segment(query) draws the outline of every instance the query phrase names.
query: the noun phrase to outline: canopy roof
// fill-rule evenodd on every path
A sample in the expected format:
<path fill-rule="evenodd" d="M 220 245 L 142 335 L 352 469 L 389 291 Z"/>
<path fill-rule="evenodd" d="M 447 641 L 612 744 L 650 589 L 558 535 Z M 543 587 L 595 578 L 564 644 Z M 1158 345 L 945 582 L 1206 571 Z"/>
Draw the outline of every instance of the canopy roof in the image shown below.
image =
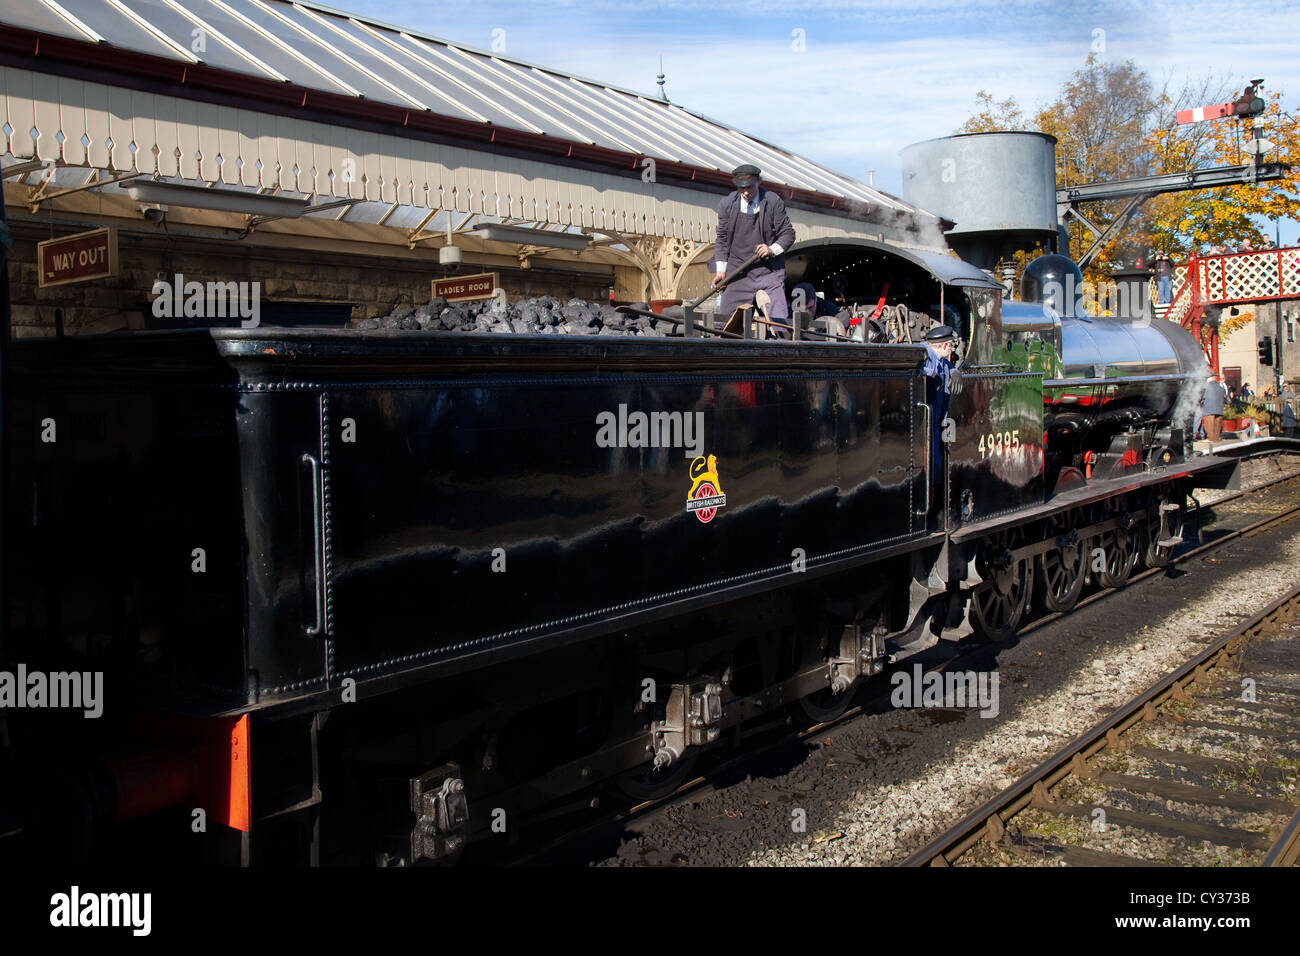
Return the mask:
<path fill-rule="evenodd" d="M 724 174 L 742 163 L 756 163 L 770 181 L 838 202 L 814 204 L 859 213 L 926 214 L 904 201 L 672 103 L 349 14 L 313 3 L 263 0 L 0 0 L 0 22 L 22 30 L 196 66 L 247 78 L 255 90 L 266 84 L 285 84 L 339 97 L 385 105 L 446 120 L 453 128 L 486 127 L 632 157 L 646 158 Z M 727 181 L 710 176 L 710 187 Z"/>

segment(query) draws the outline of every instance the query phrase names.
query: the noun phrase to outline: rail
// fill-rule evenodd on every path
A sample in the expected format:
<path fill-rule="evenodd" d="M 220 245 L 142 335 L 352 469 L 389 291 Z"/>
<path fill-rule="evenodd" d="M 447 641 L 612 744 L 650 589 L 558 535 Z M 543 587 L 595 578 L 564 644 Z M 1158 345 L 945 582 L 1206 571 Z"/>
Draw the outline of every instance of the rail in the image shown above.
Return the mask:
<path fill-rule="evenodd" d="M 1050 790 L 1071 776 L 1084 779 L 1098 775 L 1088 761 L 1107 749 L 1114 751 L 1125 747 L 1120 735 L 1155 718 L 1159 707 L 1173 701 L 1190 702 L 1189 689 L 1195 684 L 1208 684 L 1212 670 L 1224 668 L 1236 659 L 1248 638 L 1258 636 L 1271 626 L 1300 614 L 1300 587 L 1296 588 L 1227 634 L 1146 691 L 1126 703 L 1099 724 L 1076 737 L 1061 750 L 904 861 L 903 866 L 948 867 L 985 840 L 998 845 L 1007 836 L 1007 822 L 1028 808 L 1043 809 L 1070 814 L 1075 808 L 1054 802 Z M 1282 865 L 1296 857 L 1300 843 L 1300 810 L 1282 827 L 1278 839 L 1264 846 L 1263 866 Z M 1077 863 L 1123 864 L 1127 860 L 1097 851 L 1071 851 L 1071 847 L 1051 847 Z M 1132 826 L 1154 828 L 1157 832 L 1186 830 L 1194 836 L 1203 836 L 1215 828 L 1154 822 L 1129 813 Z M 1183 786 L 1176 795 L 1185 802 L 1212 804 L 1226 799 L 1208 788 Z M 1188 760 L 1222 763 L 1186 754 Z M 1152 783 L 1136 784 L 1155 792 Z M 1245 833 L 1221 828 L 1225 834 Z M 1243 725 L 1243 732 L 1255 729 Z"/>

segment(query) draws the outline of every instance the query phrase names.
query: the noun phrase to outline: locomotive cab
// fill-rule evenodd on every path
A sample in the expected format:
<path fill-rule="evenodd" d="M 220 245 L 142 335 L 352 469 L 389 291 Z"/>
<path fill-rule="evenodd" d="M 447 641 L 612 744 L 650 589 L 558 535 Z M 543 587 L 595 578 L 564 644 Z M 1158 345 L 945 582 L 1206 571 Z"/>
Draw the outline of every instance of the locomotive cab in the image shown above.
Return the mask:
<path fill-rule="evenodd" d="M 795 244 L 786 254 L 787 292 L 802 282 L 810 284 L 840 311 L 836 318 L 851 331 L 865 327 L 871 334 L 853 336 L 871 344 L 920 344 L 928 330 L 940 325 L 950 325 L 958 332 L 959 342 L 953 353 L 954 365 L 986 363 L 1000 334 L 999 302 L 1001 286 L 984 272 L 957 258 L 937 252 L 903 248 L 871 240 L 840 238 L 812 240 Z"/>

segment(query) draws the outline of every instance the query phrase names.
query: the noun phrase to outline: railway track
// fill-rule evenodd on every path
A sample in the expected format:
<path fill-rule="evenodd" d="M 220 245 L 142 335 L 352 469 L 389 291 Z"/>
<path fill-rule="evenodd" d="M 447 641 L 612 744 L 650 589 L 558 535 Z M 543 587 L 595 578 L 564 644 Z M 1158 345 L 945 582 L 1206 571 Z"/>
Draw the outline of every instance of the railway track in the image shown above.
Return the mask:
<path fill-rule="evenodd" d="M 1140 866 L 1197 862 L 1291 866 L 1300 861 L 1300 647 L 1294 636 L 1300 617 L 1300 586 L 1272 604 L 1086 732 L 905 861 L 904 866 L 995 865 L 1049 863 L 1079 866 Z"/>
<path fill-rule="evenodd" d="M 889 690 L 885 689 L 867 698 L 835 718 L 782 735 L 779 739 L 721 762 L 662 797 L 608 810 L 603 817 L 530 848 L 506 861 L 513 865 L 533 865 L 547 862 L 564 848 L 616 834 L 634 822 L 642 822 L 674 806 L 720 788 L 711 781 L 743 778 L 748 770 L 769 758 L 774 751 L 819 736 L 844 725 L 865 713 L 871 713 L 888 706 Z M 1215 537 L 1210 541 L 1175 555 L 1168 566 L 1147 570 L 1130 578 L 1126 587 L 1212 552 L 1233 541 L 1265 531 L 1296 516 L 1300 511 L 1300 504 Z M 1287 482 L 1300 480 L 1300 474 L 1287 474 L 1220 498 L 1191 512 L 1217 507 Z M 930 668 L 937 671 L 958 670 L 988 652 L 987 645 L 975 644 Z M 1022 637 L 1063 616 L 1056 613 L 1044 613 L 1024 625 L 1016 637 Z M 1074 609 L 1079 609 L 1114 596 L 1120 589 L 1103 588 L 1081 598 Z"/>
<path fill-rule="evenodd" d="M 1235 529 L 1189 550 L 1175 555 L 1170 564 L 1163 567 L 1149 568 L 1130 577 L 1123 587 L 1130 587 L 1136 583 L 1167 572 L 1169 567 L 1174 567 L 1211 552 L 1238 538 L 1246 537 L 1268 529 L 1294 516 L 1300 509 L 1300 504 L 1272 516 L 1268 516 L 1243 528 Z M 1017 634 L 1023 637 L 1071 613 L 1112 596 L 1124 588 L 1101 588 L 1082 598 L 1068 612 L 1048 612 L 1035 617 L 1020 628 Z M 1188 512 L 1189 516 L 1198 516 L 1203 510 L 1226 504 L 1286 482 L 1300 479 L 1300 474 L 1288 474 L 1260 484 L 1249 489 L 1227 495 L 1205 505 L 1199 505 Z"/>

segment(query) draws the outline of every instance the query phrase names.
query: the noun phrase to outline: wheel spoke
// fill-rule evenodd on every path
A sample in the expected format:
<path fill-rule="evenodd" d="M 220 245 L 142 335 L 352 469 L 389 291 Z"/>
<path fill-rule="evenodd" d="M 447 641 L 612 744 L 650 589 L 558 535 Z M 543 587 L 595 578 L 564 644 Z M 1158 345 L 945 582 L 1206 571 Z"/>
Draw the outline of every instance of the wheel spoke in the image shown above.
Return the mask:
<path fill-rule="evenodd" d="M 1115 588 L 1123 586 L 1130 577 L 1139 556 L 1134 534 L 1122 528 L 1116 528 L 1104 533 L 1100 539 L 1100 546 L 1104 551 L 1104 569 L 1099 576 L 1099 583 L 1105 587 Z"/>
<path fill-rule="evenodd" d="M 1035 583 L 1039 603 L 1048 611 L 1063 613 L 1073 608 L 1082 592 L 1086 577 L 1089 551 L 1085 549 L 1085 542 L 1077 539 L 1071 543 L 1050 549 L 1040 554 L 1037 560 L 1040 583 Z M 1048 540 L 1062 537 L 1062 527 L 1049 527 L 1044 531 Z M 1073 524 L 1073 517 L 1068 523 Z"/>
<path fill-rule="evenodd" d="M 1009 553 L 1023 544 L 1023 534 L 1017 530 L 1009 534 L 1001 534 L 985 543 L 981 557 L 976 562 L 983 581 L 972 594 L 970 600 L 970 621 L 980 636 L 989 641 L 1005 640 L 1015 633 L 1026 609 L 1031 576 L 1028 559 L 1018 559 L 1005 566 Z"/>
<path fill-rule="evenodd" d="M 1174 545 L 1161 546 L 1157 543 L 1161 538 L 1161 512 L 1166 505 L 1176 503 L 1167 498 L 1161 498 L 1156 501 L 1157 509 L 1155 514 L 1151 515 L 1146 523 L 1142 554 L 1145 564 L 1153 569 L 1167 566 L 1173 558 Z M 1180 501 L 1178 510 L 1169 513 L 1168 534 L 1173 538 L 1181 538 L 1184 529 L 1185 515 Z"/>

